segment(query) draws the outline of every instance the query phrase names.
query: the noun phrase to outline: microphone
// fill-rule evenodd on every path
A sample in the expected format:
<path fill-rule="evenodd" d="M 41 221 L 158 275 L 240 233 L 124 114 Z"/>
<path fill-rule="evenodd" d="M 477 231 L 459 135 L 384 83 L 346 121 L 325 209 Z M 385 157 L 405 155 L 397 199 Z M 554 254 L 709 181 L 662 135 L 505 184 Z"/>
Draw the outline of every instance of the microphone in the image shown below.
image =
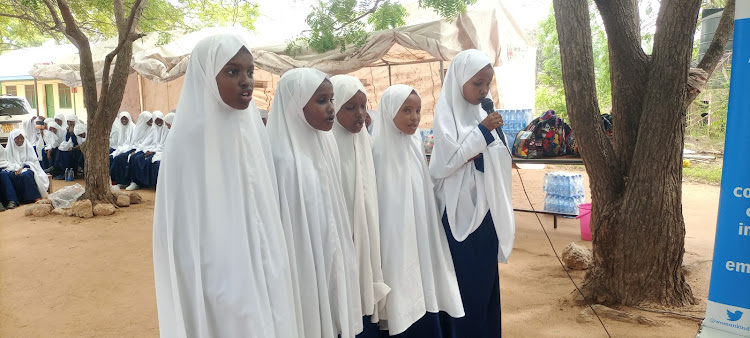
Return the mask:
<path fill-rule="evenodd" d="M 494 103 L 491 98 L 486 97 L 485 98 L 481 100 L 481 106 L 483 110 L 487 112 L 488 115 L 494 112 L 495 112 L 494 107 Z M 501 127 L 499 127 L 495 129 L 500 138 L 500 139 L 508 149 L 510 149 L 507 144 L 507 142 L 505 138 L 505 134 L 502 132 Z"/>

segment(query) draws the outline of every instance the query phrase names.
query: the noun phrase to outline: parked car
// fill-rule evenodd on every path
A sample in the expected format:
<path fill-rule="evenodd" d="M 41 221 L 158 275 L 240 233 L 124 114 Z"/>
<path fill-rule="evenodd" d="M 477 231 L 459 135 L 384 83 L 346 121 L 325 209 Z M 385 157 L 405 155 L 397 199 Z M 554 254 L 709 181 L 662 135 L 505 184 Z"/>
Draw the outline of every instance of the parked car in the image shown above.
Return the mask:
<path fill-rule="evenodd" d="M 12 96 L 4 96 L 0 95 L 0 142 L 4 146 L 8 141 L 9 133 L 14 129 L 21 129 L 23 122 L 31 119 L 35 114 L 33 113 L 30 105 L 26 99 L 22 97 Z"/>

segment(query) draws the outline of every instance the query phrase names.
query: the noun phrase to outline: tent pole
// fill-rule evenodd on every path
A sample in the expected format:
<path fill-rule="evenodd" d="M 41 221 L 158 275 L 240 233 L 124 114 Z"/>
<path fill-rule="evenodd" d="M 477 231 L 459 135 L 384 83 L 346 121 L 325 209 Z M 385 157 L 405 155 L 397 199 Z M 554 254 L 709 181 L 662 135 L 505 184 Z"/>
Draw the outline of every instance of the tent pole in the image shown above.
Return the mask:
<path fill-rule="evenodd" d="M 36 103 L 36 106 L 37 116 L 40 116 L 39 111 L 40 113 L 40 109 L 38 97 L 38 83 L 36 78 L 34 78 L 34 88 L 35 94 L 34 99 Z"/>
<path fill-rule="evenodd" d="M 389 82 L 389 86 L 392 86 L 391 75 L 391 66 L 392 65 L 388 64 L 388 68 Z"/>
<path fill-rule="evenodd" d="M 443 60 L 441 60 L 439 61 L 440 69 L 440 74 L 441 84 L 445 83 L 444 82 L 444 65 Z"/>

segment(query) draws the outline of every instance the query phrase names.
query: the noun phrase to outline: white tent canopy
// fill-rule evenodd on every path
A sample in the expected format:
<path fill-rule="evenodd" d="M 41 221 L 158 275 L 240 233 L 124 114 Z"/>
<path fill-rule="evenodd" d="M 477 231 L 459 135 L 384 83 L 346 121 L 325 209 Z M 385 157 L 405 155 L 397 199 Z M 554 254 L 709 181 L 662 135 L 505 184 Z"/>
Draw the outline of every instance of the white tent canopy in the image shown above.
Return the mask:
<path fill-rule="evenodd" d="M 171 42 L 159 46 L 159 34 L 151 33 L 135 42 L 133 55 L 132 68 L 145 78 L 157 82 L 167 82 L 184 75 L 190 53 L 197 42 L 206 36 L 223 32 L 237 33 L 246 36 L 253 50 L 256 66 L 263 70 L 276 74 L 281 74 L 290 69 L 300 67 L 312 67 L 330 74 L 349 73 L 368 66 L 380 64 L 401 64 L 411 62 L 447 61 L 464 49 L 474 48 L 484 51 L 493 61 L 495 67 L 503 63 L 503 53 L 512 46 L 530 46 L 531 44 L 501 4 L 489 10 L 471 11 L 460 15 L 454 20 L 446 19 L 370 33 L 365 44 L 360 47 L 350 45 L 342 52 L 335 50 L 320 54 L 307 49 L 292 57 L 284 54 L 285 45 L 281 44 L 260 46 L 251 44 L 259 38 L 243 28 L 222 27 L 204 29 L 193 33 L 170 32 Z M 37 79 L 59 79 L 71 86 L 80 86 L 79 58 L 77 53 L 63 58 L 52 65 L 35 67 L 30 73 Z M 113 38 L 92 47 L 97 79 L 101 78 L 104 59 L 107 53 L 115 48 L 117 40 Z M 394 44 L 406 47 L 392 51 Z"/>

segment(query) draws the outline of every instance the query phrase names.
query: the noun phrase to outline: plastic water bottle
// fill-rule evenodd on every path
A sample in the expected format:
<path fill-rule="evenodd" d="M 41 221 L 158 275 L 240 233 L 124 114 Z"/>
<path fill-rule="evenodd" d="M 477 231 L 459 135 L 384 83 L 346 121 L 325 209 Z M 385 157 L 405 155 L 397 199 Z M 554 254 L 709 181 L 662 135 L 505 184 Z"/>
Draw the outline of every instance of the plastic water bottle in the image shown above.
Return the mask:
<path fill-rule="evenodd" d="M 64 180 L 69 182 L 74 180 L 74 172 L 72 168 L 66 168 L 64 176 Z"/>

